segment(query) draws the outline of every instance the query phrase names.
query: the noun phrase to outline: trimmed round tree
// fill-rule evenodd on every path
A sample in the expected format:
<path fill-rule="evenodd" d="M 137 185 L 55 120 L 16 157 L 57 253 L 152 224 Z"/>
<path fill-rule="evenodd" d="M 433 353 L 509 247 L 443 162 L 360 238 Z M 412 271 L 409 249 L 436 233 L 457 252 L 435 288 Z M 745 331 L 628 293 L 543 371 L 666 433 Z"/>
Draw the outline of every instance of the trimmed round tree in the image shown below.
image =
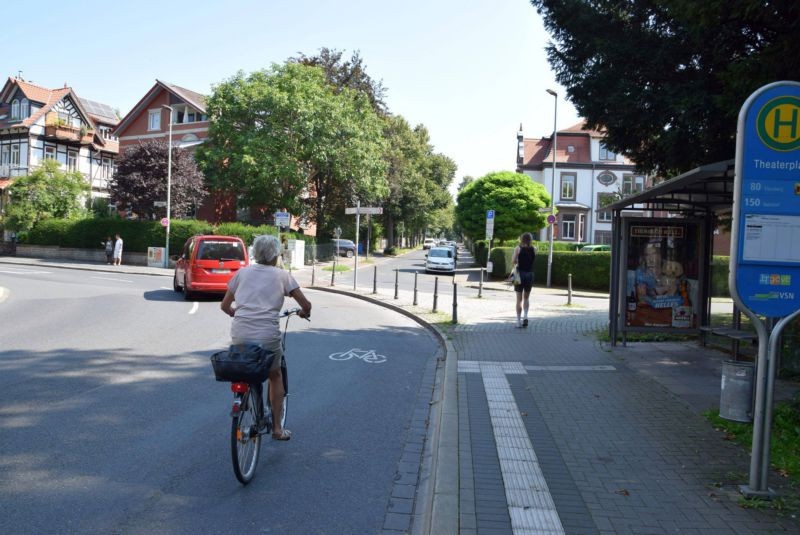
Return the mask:
<path fill-rule="evenodd" d="M 546 223 L 546 214 L 542 214 L 539 210 L 550 205 L 550 197 L 543 185 L 535 182 L 526 175 L 508 171 L 501 171 L 488 174 L 466 185 L 457 195 L 456 219 L 465 234 L 473 240 L 485 239 L 486 210 L 495 210 L 494 239 L 509 240 L 515 239 L 525 232 L 537 233 Z"/>

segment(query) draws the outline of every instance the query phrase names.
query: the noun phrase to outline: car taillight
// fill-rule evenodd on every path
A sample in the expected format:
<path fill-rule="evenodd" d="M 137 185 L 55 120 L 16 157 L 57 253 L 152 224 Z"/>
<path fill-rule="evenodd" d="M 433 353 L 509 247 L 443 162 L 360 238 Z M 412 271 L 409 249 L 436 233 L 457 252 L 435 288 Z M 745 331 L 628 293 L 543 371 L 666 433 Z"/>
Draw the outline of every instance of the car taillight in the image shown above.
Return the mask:
<path fill-rule="evenodd" d="M 232 392 L 242 394 L 246 393 L 249 389 L 249 385 L 246 383 L 238 382 L 234 382 L 236 383 L 231 383 L 230 387 Z"/>

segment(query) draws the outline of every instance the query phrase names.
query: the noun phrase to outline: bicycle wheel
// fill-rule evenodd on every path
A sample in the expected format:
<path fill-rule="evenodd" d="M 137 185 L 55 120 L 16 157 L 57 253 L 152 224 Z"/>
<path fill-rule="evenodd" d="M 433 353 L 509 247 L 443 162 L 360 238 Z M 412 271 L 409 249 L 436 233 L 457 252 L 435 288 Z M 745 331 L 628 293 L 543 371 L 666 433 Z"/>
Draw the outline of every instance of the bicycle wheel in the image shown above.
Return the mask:
<path fill-rule="evenodd" d="M 250 482 L 254 476 L 259 457 L 261 440 L 261 436 L 258 431 L 258 418 L 261 399 L 255 390 L 251 388 L 241 396 L 241 410 L 232 418 L 231 439 L 231 449 L 234 472 L 237 479 L 244 485 Z"/>

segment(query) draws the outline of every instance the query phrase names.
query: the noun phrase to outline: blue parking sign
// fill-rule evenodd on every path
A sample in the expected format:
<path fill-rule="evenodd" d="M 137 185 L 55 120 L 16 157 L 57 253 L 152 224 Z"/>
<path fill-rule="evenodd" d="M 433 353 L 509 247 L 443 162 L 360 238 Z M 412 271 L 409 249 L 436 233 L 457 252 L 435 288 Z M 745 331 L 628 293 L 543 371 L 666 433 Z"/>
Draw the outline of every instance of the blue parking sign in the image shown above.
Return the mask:
<path fill-rule="evenodd" d="M 495 211 L 490 209 L 491 210 L 487 210 L 486 217 L 488 219 L 494 219 Z"/>

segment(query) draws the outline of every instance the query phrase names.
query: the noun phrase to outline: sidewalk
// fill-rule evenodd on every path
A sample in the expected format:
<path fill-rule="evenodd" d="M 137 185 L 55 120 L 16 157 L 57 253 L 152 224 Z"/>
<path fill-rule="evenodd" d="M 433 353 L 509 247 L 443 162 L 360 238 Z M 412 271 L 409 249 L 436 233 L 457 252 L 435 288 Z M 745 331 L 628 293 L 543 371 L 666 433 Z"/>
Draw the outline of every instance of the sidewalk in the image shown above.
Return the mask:
<path fill-rule="evenodd" d="M 604 295 L 576 291 L 569 307 L 565 290 L 534 288 L 528 328 L 515 328 L 514 295 L 502 282 L 483 285 L 483 297 L 478 299 L 475 281 L 468 280 L 458 299 L 458 324 L 451 325 L 450 302 L 443 298 L 438 313 L 432 313 L 428 302 L 413 307 L 411 291 L 400 291 L 398 300 L 388 293 L 334 291 L 380 302 L 419 318 L 438 332 L 447 349 L 437 400 L 431 408 L 431 428 L 427 455 L 431 468 L 420 479 L 418 504 L 427 514 L 418 513 L 413 526 L 416 533 L 722 533 L 800 533 L 800 521 L 768 511 L 740 508 L 737 484 L 748 483 L 749 454 L 713 429 L 701 413 L 719 405 L 721 366 L 727 355 L 692 342 L 633 343 L 612 348 L 598 342 L 594 334 L 608 323 L 608 302 Z M 24 264 L 172 277 L 172 269 L 122 266 L 0 257 L 0 264 Z M 798 385 L 777 381 L 776 400 L 790 396 Z M 774 473 L 769 476 L 770 487 L 785 493 L 783 478 Z M 310 267 L 294 272 L 303 286 L 310 283 Z"/>

